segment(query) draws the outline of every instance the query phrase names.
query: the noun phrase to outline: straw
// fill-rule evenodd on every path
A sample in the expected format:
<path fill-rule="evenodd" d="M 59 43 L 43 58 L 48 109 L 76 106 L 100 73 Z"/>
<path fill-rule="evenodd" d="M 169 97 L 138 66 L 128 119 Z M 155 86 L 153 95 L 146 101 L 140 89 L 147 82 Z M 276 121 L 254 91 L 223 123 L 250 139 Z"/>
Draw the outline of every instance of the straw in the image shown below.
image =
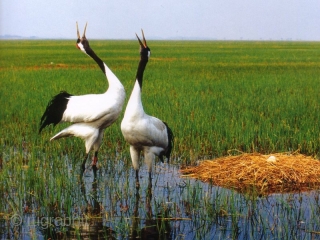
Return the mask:
<path fill-rule="evenodd" d="M 234 189 L 240 192 L 255 192 L 259 194 L 266 195 L 273 193 L 281 193 L 305 191 L 319 188 L 320 184 L 320 161 L 308 156 L 296 153 L 292 154 L 282 153 L 277 153 L 268 155 L 264 155 L 257 153 L 248 154 L 244 153 L 236 156 L 229 156 L 223 157 L 213 160 L 205 160 L 200 162 L 198 166 L 191 166 L 181 169 L 182 177 L 190 177 L 198 179 L 204 182 L 208 182 L 222 187 Z"/>

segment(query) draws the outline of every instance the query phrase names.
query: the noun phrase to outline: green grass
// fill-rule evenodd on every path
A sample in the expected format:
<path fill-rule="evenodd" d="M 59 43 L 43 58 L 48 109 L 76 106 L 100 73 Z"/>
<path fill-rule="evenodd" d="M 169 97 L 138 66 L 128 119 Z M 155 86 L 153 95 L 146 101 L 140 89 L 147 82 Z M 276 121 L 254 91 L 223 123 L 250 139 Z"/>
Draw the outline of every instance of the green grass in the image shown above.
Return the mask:
<path fill-rule="evenodd" d="M 152 54 L 145 72 L 143 88 L 143 104 L 146 112 L 167 122 L 175 134 L 172 164 L 194 164 L 197 160 L 227 155 L 230 150 L 267 153 L 299 150 L 305 154 L 319 157 L 320 143 L 320 42 L 265 42 L 147 41 Z M 4 197 L 0 204 L 0 214 L 8 219 L 15 213 L 19 214 L 52 217 L 74 215 L 78 209 L 88 205 L 81 191 L 78 172 L 84 153 L 84 144 L 80 139 L 72 138 L 49 142 L 50 137 L 68 124 L 47 128 L 39 136 L 38 131 L 40 119 L 49 99 L 63 89 L 73 94 L 102 93 L 107 89 L 106 79 L 94 61 L 75 48 L 75 41 L 20 41 L 0 41 L 0 127 L 0 191 Z M 253 206 L 254 202 L 233 192 L 206 189 L 202 183 L 187 182 L 186 186 L 162 186 L 163 182 L 155 173 L 152 205 L 153 213 L 166 216 L 166 201 L 172 202 L 171 215 L 194 220 L 183 224 L 193 229 L 202 229 L 194 235 L 200 238 L 210 235 L 210 231 L 219 231 L 210 225 L 210 221 L 226 229 L 225 236 L 236 238 L 239 231 L 247 227 L 256 238 L 258 230 L 249 227 L 252 215 L 260 227 L 267 231 L 275 221 L 267 211 L 282 211 L 278 216 L 285 222 L 272 233 L 268 232 L 270 237 L 295 236 L 293 230 L 298 231 L 292 223 L 284 220 L 299 221 L 298 213 L 285 204 L 278 204 L 262 212 Z M 121 118 L 106 131 L 99 155 L 101 167 L 98 183 L 98 196 L 94 196 L 91 190 L 87 190 L 90 199 L 95 198 L 102 202 L 110 227 L 122 236 L 126 236 L 130 230 L 135 200 L 131 176 L 132 172 L 128 146 L 123 139 L 120 129 Z M 139 44 L 135 41 L 95 41 L 89 44 L 115 73 L 125 86 L 128 101 L 134 83 L 139 57 Z M 313 214 L 304 213 L 312 219 L 305 223 L 311 231 L 318 220 Z M 119 203 L 130 206 L 128 212 L 124 213 L 119 210 Z M 140 215 L 147 214 L 145 207 L 140 205 Z M 310 206 L 317 210 L 320 204 L 315 200 L 316 204 Z M 162 199 L 162 191 L 166 192 L 168 199 Z M 142 192 L 142 202 L 147 197 Z M 196 209 L 205 209 L 197 214 Z M 181 189 L 187 189 L 180 194 Z M 163 228 L 163 223 L 157 227 Z"/>
<path fill-rule="evenodd" d="M 176 142 L 174 151 L 175 159 L 182 156 L 186 159 L 194 155 L 198 158 L 226 155 L 229 148 L 247 152 L 257 151 L 262 152 L 288 151 L 299 149 L 303 154 L 318 155 L 320 140 L 319 128 L 319 109 L 320 95 L 318 88 L 320 81 L 319 69 L 320 57 L 319 43 L 279 42 L 172 42 L 150 41 L 151 57 L 145 73 L 145 81 L 143 89 L 143 101 L 146 112 L 165 120 L 172 128 L 176 136 Z M 39 119 L 49 99 L 60 90 L 66 90 L 73 94 L 100 93 L 107 89 L 107 84 L 96 63 L 75 48 L 75 43 L 71 41 L 1 41 L 1 101 L 5 107 L 0 114 L 1 123 L 6 125 L 5 133 L 9 127 L 16 128 L 20 125 L 26 125 L 21 133 L 32 137 L 38 126 Z M 132 89 L 138 60 L 136 41 L 90 41 L 93 48 L 110 67 L 125 85 L 128 100 Z M 105 141 L 112 145 L 116 141 L 120 141 L 122 148 L 126 149 L 119 127 L 120 120 L 106 134 Z M 24 119 L 19 124 L 7 124 Z"/>

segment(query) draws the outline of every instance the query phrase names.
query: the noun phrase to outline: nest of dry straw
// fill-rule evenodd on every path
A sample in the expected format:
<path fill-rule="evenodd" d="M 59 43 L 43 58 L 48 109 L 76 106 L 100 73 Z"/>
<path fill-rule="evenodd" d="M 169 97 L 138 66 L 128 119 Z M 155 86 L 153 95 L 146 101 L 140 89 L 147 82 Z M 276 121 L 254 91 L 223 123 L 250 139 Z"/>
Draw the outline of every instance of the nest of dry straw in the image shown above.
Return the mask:
<path fill-rule="evenodd" d="M 213 160 L 205 160 L 200 162 L 198 166 L 188 167 L 181 170 L 182 176 L 195 178 L 205 182 L 209 182 L 222 187 L 235 189 L 240 192 L 253 192 L 264 195 L 275 193 L 280 193 L 304 191 L 320 188 L 320 161 L 304 155 L 295 153 L 291 154 L 285 153 L 279 153 L 268 155 L 264 155 L 257 153 L 248 154 L 244 153 L 237 156 L 231 156 L 223 157 Z"/>

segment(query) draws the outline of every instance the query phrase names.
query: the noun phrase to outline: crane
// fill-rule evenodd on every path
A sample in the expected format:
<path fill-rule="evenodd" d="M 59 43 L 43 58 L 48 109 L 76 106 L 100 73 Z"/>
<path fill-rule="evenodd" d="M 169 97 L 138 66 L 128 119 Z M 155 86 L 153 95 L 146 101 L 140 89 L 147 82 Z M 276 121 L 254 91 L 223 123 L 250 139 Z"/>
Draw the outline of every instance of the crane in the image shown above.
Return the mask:
<path fill-rule="evenodd" d="M 81 38 L 79 33 L 78 24 L 77 22 L 77 34 L 78 38 L 76 44 L 77 48 L 92 58 L 98 65 L 106 77 L 109 85 L 107 91 L 101 94 L 94 94 L 80 95 L 76 96 L 63 91 L 53 97 L 49 102 L 41 119 L 39 133 L 41 133 L 42 129 L 51 124 L 56 125 L 62 122 L 69 122 L 73 124 L 64 129 L 52 137 L 50 141 L 66 137 L 74 136 L 83 139 L 85 143 L 86 154 L 81 166 L 82 168 L 82 174 L 85 170 L 85 164 L 91 150 L 95 151 L 92 163 L 93 170 L 97 170 L 96 164 L 98 160 L 98 151 L 101 146 L 104 130 L 117 120 L 122 110 L 125 99 L 125 90 L 122 84 L 119 80 L 106 64 L 99 58 L 91 48 L 85 34 L 87 25 L 85 27 L 84 32 Z"/>
<path fill-rule="evenodd" d="M 144 155 L 144 160 L 147 166 L 149 175 L 149 182 L 151 182 L 152 163 L 157 155 L 162 162 L 164 155 L 169 160 L 173 145 L 173 140 L 174 136 L 172 131 L 166 123 L 159 119 L 145 113 L 142 103 L 141 98 L 143 78 L 144 71 L 149 59 L 151 51 L 147 44 L 143 31 L 142 32 L 143 39 L 142 42 L 136 33 L 140 46 L 140 60 L 139 62 L 134 85 L 131 95 L 127 104 L 124 116 L 121 125 L 121 130 L 124 137 L 130 146 L 130 153 L 133 166 L 136 172 L 136 187 L 139 188 L 139 158 L 142 151 Z"/>

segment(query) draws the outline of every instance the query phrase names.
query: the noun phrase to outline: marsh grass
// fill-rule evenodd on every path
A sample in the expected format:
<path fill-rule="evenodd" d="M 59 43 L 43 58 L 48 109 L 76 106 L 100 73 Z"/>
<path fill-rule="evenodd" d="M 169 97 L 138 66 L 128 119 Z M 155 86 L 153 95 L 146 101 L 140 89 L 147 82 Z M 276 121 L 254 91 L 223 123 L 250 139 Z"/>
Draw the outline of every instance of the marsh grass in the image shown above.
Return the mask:
<path fill-rule="evenodd" d="M 180 179 L 177 168 L 157 163 L 152 184 L 152 194 L 150 198 L 146 176 L 141 179 L 142 185 L 138 196 L 135 190 L 128 148 L 120 132 L 120 120 L 106 130 L 100 153 L 98 179 L 92 179 L 92 174 L 84 177 L 85 189 L 79 174 L 80 164 L 84 156 L 84 147 L 82 141 L 75 138 L 49 142 L 51 136 L 67 125 L 46 128 L 40 136 L 37 132 L 40 118 L 50 98 L 63 89 L 73 94 L 102 93 L 108 88 L 105 78 L 93 61 L 75 48 L 75 41 L 49 41 L 0 41 L 0 100 L 1 104 L 0 119 L 0 190 L 3 197 L 0 202 L 1 238 L 62 238 L 73 232 L 74 238 L 80 238 L 86 229 L 74 225 L 60 226 L 58 218 L 80 219 L 97 223 L 96 228 L 100 227 L 100 233 L 118 238 L 146 234 L 151 228 L 163 236 L 181 239 L 215 237 L 219 238 L 258 239 L 278 238 L 313 239 L 319 231 L 319 193 L 278 195 L 265 198 L 244 195 L 189 179 Z M 144 77 L 143 102 L 146 112 L 166 121 L 175 133 L 175 143 L 171 164 L 180 165 L 195 164 L 199 159 L 212 158 L 226 155 L 231 148 L 246 152 L 270 153 L 297 150 L 304 154 L 319 157 L 320 132 L 319 119 L 320 48 L 318 42 L 180 42 L 148 41 L 152 54 Z M 138 46 L 136 41 L 90 41 L 92 48 L 109 66 L 124 84 L 128 99 L 132 89 L 138 61 Z M 14 216 L 23 216 L 23 225 L 15 224 Z"/>

